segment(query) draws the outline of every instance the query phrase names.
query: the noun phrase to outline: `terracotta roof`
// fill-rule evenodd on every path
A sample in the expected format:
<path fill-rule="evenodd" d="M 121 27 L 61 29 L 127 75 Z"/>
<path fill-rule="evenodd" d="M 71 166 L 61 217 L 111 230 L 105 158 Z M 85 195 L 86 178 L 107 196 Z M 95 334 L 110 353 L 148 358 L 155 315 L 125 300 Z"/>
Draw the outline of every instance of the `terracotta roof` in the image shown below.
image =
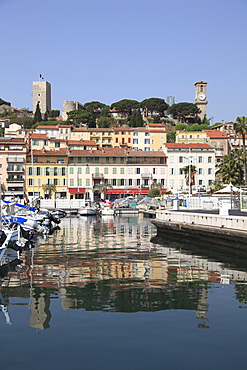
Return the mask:
<path fill-rule="evenodd" d="M 227 139 L 228 137 L 229 136 L 225 133 L 219 130 L 205 130 L 205 132 L 209 137 L 213 139 L 213 138 L 217 138 L 221 139 L 219 138 Z"/>
<path fill-rule="evenodd" d="M 95 146 L 97 145 L 95 141 L 93 140 L 68 140 L 68 145 L 75 145 L 79 146 L 82 145 L 80 146 L 91 145 L 95 145 Z"/>
<path fill-rule="evenodd" d="M 30 138 L 33 139 L 43 139 L 47 140 L 49 139 L 47 135 L 45 134 L 34 133 L 30 133 Z"/>
<path fill-rule="evenodd" d="M 58 125 L 40 125 L 36 127 L 36 131 L 38 129 L 54 129 L 58 130 L 60 129 L 56 126 Z"/>
<path fill-rule="evenodd" d="M 58 124 L 57 127 L 62 128 L 71 128 L 74 126 L 72 125 L 66 125 Z"/>
<path fill-rule="evenodd" d="M 37 155 L 50 156 L 66 156 L 67 154 L 67 148 L 61 148 L 58 150 L 44 150 L 46 149 L 38 150 L 33 150 L 33 155 Z"/>
<path fill-rule="evenodd" d="M 151 127 L 164 127 L 165 129 L 166 125 L 162 123 L 150 123 L 146 126 Z"/>
<path fill-rule="evenodd" d="M 70 156 L 76 156 L 76 155 L 92 157 L 101 157 L 103 156 L 108 157 L 110 156 L 117 157 L 166 157 L 165 153 L 162 151 L 148 151 L 136 150 L 120 148 L 100 148 L 96 150 L 70 150 Z"/>
<path fill-rule="evenodd" d="M 167 143 L 163 145 L 169 149 L 212 149 L 213 147 L 211 145 L 203 143 Z"/>
<path fill-rule="evenodd" d="M 23 144 L 25 143 L 25 139 L 23 138 L 7 137 L 1 137 L 0 140 L 1 145 L 3 142 L 5 145 L 9 143 L 10 144 L 19 143 L 23 143 Z"/>
<path fill-rule="evenodd" d="M 54 138 L 55 137 L 49 139 L 50 141 L 61 142 L 67 142 L 67 140 L 66 139 Z"/>

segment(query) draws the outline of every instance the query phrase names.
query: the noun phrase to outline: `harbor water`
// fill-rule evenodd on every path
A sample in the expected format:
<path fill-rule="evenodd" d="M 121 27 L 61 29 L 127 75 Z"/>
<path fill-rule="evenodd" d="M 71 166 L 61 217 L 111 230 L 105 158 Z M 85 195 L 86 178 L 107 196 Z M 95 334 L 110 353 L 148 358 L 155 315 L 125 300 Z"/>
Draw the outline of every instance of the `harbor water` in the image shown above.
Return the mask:
<path fill-rule="evenodd" d="M 156 237 L 156 229 L 151 220 L 140 215 L 124 215 L 120 217 L 115 216 L 62 218 L 59 228 L 46 238 L 38 240 L 36 247 L 22 253 L 19 262 L 5 270 L 1 270 L 0 305 L 1 369 L 79 369 L 88 370 L 157 369 L 246 369 L 247 357 L 246 349 L 247 339 L 247 256 L 228 250 L 213 251 L 188 242 Z"/>

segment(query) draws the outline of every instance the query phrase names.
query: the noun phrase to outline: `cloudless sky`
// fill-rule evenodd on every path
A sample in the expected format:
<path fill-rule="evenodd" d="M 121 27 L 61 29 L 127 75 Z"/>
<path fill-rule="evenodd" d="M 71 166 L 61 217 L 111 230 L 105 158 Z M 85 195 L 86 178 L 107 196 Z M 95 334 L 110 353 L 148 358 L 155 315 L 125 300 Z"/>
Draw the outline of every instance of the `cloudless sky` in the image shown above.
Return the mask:
<path fill-rule="evenodd" d="M 26 107 L 32 109 L 32 82 L 39 79 L 39 73 L 52 84 L 52 109 L 62 110 L 63 100 L 74 100 L 83 103 L 96 100 L 109 105 L 122 99 L 132 99 L 140 101 L 152 97 L 166 98 L 171 95 L 175 97 L 175 102 L 194 102 L 194 83 L 202 80 L 208 82 L 207 93 L 208 102 L 207 115 L 213 123 L 225 121 L 235 121 L 236 117 L 247 115 L 247 44 L 247 0 L 61 0 L 0 0 L 0 9 L 1 19 L 0 26 L 1 44 L 0 67 L 0 98 L 11 102 L 12 106 L 20 109 Z"/>

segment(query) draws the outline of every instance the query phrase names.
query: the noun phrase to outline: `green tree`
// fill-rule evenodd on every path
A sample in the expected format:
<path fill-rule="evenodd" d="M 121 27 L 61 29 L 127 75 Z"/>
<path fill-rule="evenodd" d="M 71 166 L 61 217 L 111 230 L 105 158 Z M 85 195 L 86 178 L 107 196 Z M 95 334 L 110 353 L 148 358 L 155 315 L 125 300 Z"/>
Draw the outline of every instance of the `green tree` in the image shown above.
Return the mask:
<path fill-rule="evenodd" d="M 148 191 L 148 196 L 153 198 L 156 197 L 160 196 L 160 189 L 156 187 L 152 188 Z"/>
<path fill-rule="evenodd" d="M 186 185 L 189 186 L 189 192 L 191 195 L 192 191 L 192 186 L 195 185 L 195 173 L 197 172 L 196 167 L 195 165 L 190 164 L 186 166 L 182 168 L 181 167 L 181 171 L 185 174 Z"/>
<path fill-rule="evenodd" d="M 50 110 L 49 113 L 49 118 L 55 118 L 60 116 L 60 110 Z"/>
<path fill-rule="evenodd" d="M 169 106 L 165 101 L 164 99 L 158 98 L 148 98 L 150 99 L 146 99 L 141 102 L 140 105 L 141 108 L 149 110 L 151 113 L 152 116 L 154 112 L 158 113 L 160 117 L 163 117 L 165 112 L 168 108 Z"/>
<path fill-rule="evenodd" d="M 185 122 L 186 120 L 186 116 L 193 116 L 195 120 L 196 119 L 198 118 L 198 114 L 202 112 L 201 111 L 195 104 L 192 103 L 183 102 L 175 104 L 174 104 L 168 108 L 168 113 L 172 115 L 174 117 L 173 118 L 177 119 L 181 122 Z"/>
<path fill-rule="evenodd" d="M 50 200 L 52 197 L 52 193 L 56 193 L 56 186 L 53 184 L 44 184 L 46 185 L 42 185 L 42 187 L 44 191 L 44 192 L 48 192 L 48 196 Z"/>
<path fill-rule="evenodd" d="M 40 109 L 39 103 L 37 103 L 36 108 L 35 115 L 34 113 L 34 118 L 33 122 L 36 123 L 36 122 L 40 122 L 42 121 L 42 117 Z"/>
<path fill-rule="evenodd" d="M 176 139 L 176 133 L 175 131 L 173 132 L 169 132 L 167 135 L 167 143 L 175 143 Z"/>
<path fill-rule="evenodd" d="M 92 113 L 89 112 L 85 110 L 74 110 L 67 113 L 68 119 L 69 122 L 73 124 L 77 127 L 79 127 L 83 124 L 84 124 L 91 128 L 92 127 L 96 127 L 96 122 L 95 118 Z"/>
<path fill-rule="evenodd" d="M 128 117 L 128 123 L 130 127 L 142 127 L 144 126 L 144 122 L 141 114 L 140 109 L 139 109 L 135 111 L 132 115 Z"/>
<path fill-rule="evenodd" d="M 244 155 L 242 150 L 234 149 L 229 155 L 225 155 L 222 160 L 219 167 L 220 172 L 223 183 L 230 183 L 230 182 L 234 185 L 235 185 L 239 186 L 243 184 L 244 175 L 243 166 L 243 156 L 247 157 L 245 153 Z"/>
<path fill-rule="evenodd" d="M 109 182 L 105 181 L 102 181 L 99 185 L 99 192 L 102 193 L 103 193 L 103 198 L 106 199 L 106 195 L 107 189 L 111 189 L 112 187 L 112 186 Z"/>
<path fill-rule="evenodd" d="M 48 120 L 48 114 L 49 113 L 45 112 L 43 121 L 47 122 Z"/>
<path fill-rule="evenodd" d="M 187 127 L 187 131 L 197 131 L 208 130 L 211 128 L 206 124 L 201 124 L 196 123 L 192 124 L 193 125 Z"/>
<path fill-rule="evenodd" d="M 96 111 L 97 111 L 101 112 L 106 106 L 109 110 L 109 106 L 103 103 L 96 101 L 91 101 L 93 102 L 88 102 L 84 104 L 84 106 L 88 112 L 93 113 Z"/>
<path fill-rule="evenodd" d="M 235 132 L 241 135 L 242 139 L 242 152 L 244 153 L 246 152 L 245 137 L 246 133 L 247 135 L 247 117 L 243 116 L 241 117 L 237 117 L 236 121 L 234 124 L 234 128 Z M 243 156 L 243 160 L 244 172 L 245 185 L 247 185 L 247 169 L 246 156 Z"/>
<path fill-rule="evenodd" d="M 124 100 L 121 100 L 111 104 L 111 109 L 114 109 L 119 111 L 124 114 L 125 112 L 127 116 L 128 116 L 132 114 L 132 111 L 139 108 L 139 102 L 135 100 L 126 99 L 122 99 Z"/>
<path fill-rule="evenodd" d="M 4 100 L 0 98 L 0 105 L 6 104 L 5 105 L 11 106 L 11 103 Z"/>
<path fill-rule="evenodd" d="M 103 116 L 99 118 L 97 122 L 97 126 L 100 128 L 110 128 L 114 122 L 115 121 L 111 118 L 105 117 Z"/>
<path fill-rule="evenodd" d="M 184 123 L 180 123 L 175 126 L 175 130 L 183 131 L 183 130 L 187 131 L 188 127 L 188 125 Z"/>

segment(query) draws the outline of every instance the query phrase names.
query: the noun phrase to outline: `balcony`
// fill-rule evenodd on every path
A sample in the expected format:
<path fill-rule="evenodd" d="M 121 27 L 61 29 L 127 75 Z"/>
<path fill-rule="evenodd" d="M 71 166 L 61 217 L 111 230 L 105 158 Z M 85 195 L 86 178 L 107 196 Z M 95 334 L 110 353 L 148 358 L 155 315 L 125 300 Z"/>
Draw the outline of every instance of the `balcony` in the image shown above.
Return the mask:
<path fill-rule="evenodd" d="M 24 178 L 7 178 L 6 181 L 9 182 L 24 182 Z"/>
<path fill-rule="evenodd" d="M 93 173 L 92 176 L 93 179 L 103 179 L 104 178 L 104 174 L 102 173 Z"/>
<path fill-rule="evenodd" d="M 152 178 L 152 174 L 150 173 L 142 173 L 141 176 L 142 178 L 146 178 L 147 179 Z"/>
<path fill-rule="evenodd" d="M 7 168 L 7 172 L 12 172 L 16 173 L 17 172 L 21 173 L 24 172 L 24 167 L 20 169 L 13 168 L 15 169 L 13 169 Z"/>
<path fill-rule="evenodd" d="M 25 162 L 25 159 L 24 158 L 20 158 L 15 156 L 13 157 L 7 157 L 7 161 L 8 163 L 12 162 L 10 163 L 14 162 L 23 163 Z"/>

